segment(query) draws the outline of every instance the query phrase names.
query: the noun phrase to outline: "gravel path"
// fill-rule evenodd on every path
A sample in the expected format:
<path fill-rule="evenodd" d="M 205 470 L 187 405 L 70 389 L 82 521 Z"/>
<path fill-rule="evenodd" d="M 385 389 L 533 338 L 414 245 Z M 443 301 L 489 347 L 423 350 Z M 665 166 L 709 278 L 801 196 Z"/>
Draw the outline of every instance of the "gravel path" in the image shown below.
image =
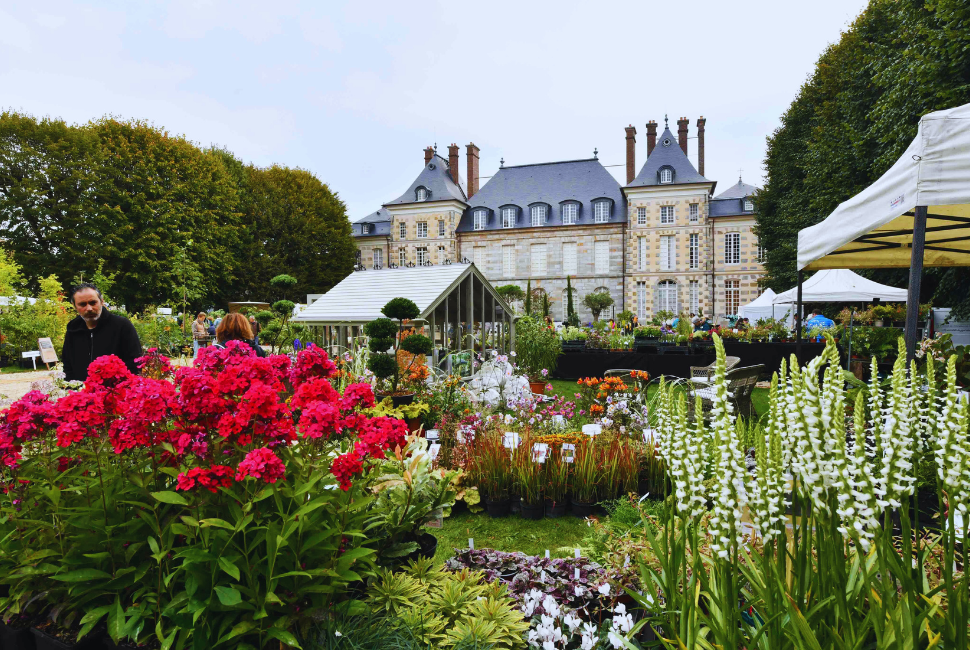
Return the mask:
<path fill-rule="evenodd" d="M 8 374 L 0 374 L 0 396 L 4 396 L 10 399 L 18 399 L 28 392 L 32 382 L 48 377 L 52 374 L 53 371 L 39 370 L 34 372 L 28 372 Z"/>

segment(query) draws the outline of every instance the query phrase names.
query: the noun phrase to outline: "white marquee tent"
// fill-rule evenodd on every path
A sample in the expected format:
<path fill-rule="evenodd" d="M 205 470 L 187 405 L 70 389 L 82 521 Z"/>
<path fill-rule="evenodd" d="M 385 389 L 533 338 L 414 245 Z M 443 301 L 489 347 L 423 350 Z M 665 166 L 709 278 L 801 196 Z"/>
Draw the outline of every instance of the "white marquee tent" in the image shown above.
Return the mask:
<path fill-rule="evenodd" d="M 802 284 L 802 303 L 833 302 L 871 302 L 875 299 L 885 302 L 905 302 L 907 298 L 907 290 L 884 285 L 865 278 L 847 269 L 825 269 L 816 273 Z M 775 296 L 772 302 L 776 305 L 791 305 L 797 302 L 797 287 Z"/>
<path fill-rule="evenodd" d="M 866 189 L 843 203 L 822 222 L 798 232 L 798 271 L 833 268 L 910 268 L 906 337 L 910 356 L 915 347 L 918 300 L 923 266 L 970 266 L 970 103 L 959 107 L 927 114 L 920 121 L 917 135 L 903 154 L 890 169 Z"/>
<path fill-rule="evenodd" d="M 773 318 L 786 321 L 788 326 L 791 327 L 793 323 L 793 310 L 786 307 L 778 307 L 773 304 L 773 300 L 777 294 L 770 288 L 764 291 L 759 297 L 750 303 L 741 306 L 738 310 L 739 317 L 748 318 L 751 323 L 757 323 L 758 319 Z"/>

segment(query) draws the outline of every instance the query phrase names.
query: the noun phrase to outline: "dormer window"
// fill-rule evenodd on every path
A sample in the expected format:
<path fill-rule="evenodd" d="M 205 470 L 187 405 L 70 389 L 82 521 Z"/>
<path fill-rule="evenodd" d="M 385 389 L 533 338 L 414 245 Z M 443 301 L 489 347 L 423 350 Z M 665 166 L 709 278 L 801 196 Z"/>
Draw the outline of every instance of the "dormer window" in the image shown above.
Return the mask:
<path fill-rule="evenodd" d="M 562 204 L 562 221 L 563 225 L 576 225 L 578 218 L 578 204 L 573 202 Z"/>
<path fill-rule="evenodd" d="M 418 187 L 416 190 L 416 201 L 426 201 L 429 197 L 429 192 L 426 188 L 422 187 Z"/>
<path fill-rule="evenodd" d="M 594 202 L 594 223 L 608 223 L 610 218 L 611 201 L 602 200 Z"/>
<path fill-rule="evenodd" d="M 483 209 L 479 209 L 474 212 L 474 230 L 484 230 L 486 226 L 487 220 L 487 210 Z"/>
<path fill-rule="evenodd" d="M 743 203 L 744 208 L 743 206 L 744 211 L 754 211 L 754 208 L 753 201 L 749 199 L 745 199 Z"/>
<path fill-rule="evenodd" d="M 668 184 L 673 183 L 673 169 L 668 166 L 664 166 L 659 171 L 659 182 L 662 184 Z"/>
<path fill-rule="evenodd" d="M 531 206 L 531 223 L 532 227 L 538 227 L 543 225 L 546 223 L 547 215 L 547 206 L 543 204 L 544 205 L 537 205 Z"/>
<path fill-rule="evenodd" d="M 505 207 L 501 209 L 502 219 L 502 224 L 503 228 L 513 228 L 516 224 L 516 215 L 517 209 L 514 207 Z"/>

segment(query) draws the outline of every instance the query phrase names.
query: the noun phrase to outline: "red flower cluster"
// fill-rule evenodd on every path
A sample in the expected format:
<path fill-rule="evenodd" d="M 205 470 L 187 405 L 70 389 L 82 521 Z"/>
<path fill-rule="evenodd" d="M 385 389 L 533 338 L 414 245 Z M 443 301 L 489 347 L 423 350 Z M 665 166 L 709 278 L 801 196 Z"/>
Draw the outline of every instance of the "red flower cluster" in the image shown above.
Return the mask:
<path fill-rule="evenodd" d="M 313 377 L 326 378 L 330 377 L 336 369 L 335 365 L 329 358 L 326 352 L 321 348 L 311 345 L 299 353 L 296 364 L 289 372 L 289 377 L 292 385 L 296 388 L 301 384 Z"/>
<path fill-rule="evenodd" d="M 48 400 L 47 396 L 38 391 L 30 391 L 7 410 L 0 422 L 0 466 L 15 466 L 21 457 L 20 453 L 23 443 L 43 435 L 53 420 L 52 416 L 54 404 Z"/>
<path fill-rule="evenodd" d="M 171 376 L 173 369 L 168 358 L 162 355 L 157 348 L 149 348 L 146 352 L 144 356 L 136 358 L 135 362 L 140 371 L 143 376 L 159 379 Z"/>
<path fill-rule="evenodd" d="M 363 472 L 363 461 L 368 457 L 378 459 L 383 458 L 386 451 L 405 444 L 407 433 L 407 427 L 403 421 L 385 417 L 377 417 L 357 422 L 361 431 L 352 451 L 337 457 L 332 463 L 331 472 L 338 480 L 340 488 L 345 491 L 349 490 L 351 484 L 351 478 Z"/>
<path fill-rule="evenodd" d="M 360 383 L 347 385 L 342 401 L 342 408 L 350 410 L 359 406 L 363 408 L 371 408 L 375 406 L 375 399 L 372 387 L 368 384 Z"/>
<path fill-rule="evenodd" d="M 340 488 L 345 491 L 349 490 L 352 484 L 351 478 L 363 472 L 363 460 L 356 452 L 350 452 L 339 456 L 335 458 L 331 466 L 331 472 L 338 480 Z"/>
<path fill-rule="evenodd" d="M 248 477 L 253 477 L 269 483 L 274 483 L 285 475 L 285 467 L 281 460 L 268 448 L 263 447 L 250 451 L 239 465 L 236 472 L 236 480 L 240 481 Z"/>
<path fill-rule="evenodd" d="M 234 473 L 231 467 L 223 465 L 214 465 L 208 468 L 202 467 L 195 467 L 178 475 L 176 489 L 184 491 L 192 490 L 198 485 L 203 487 L 214 493 L 218 492 L 218 487 L 228 487 L 232 486 Z"/>

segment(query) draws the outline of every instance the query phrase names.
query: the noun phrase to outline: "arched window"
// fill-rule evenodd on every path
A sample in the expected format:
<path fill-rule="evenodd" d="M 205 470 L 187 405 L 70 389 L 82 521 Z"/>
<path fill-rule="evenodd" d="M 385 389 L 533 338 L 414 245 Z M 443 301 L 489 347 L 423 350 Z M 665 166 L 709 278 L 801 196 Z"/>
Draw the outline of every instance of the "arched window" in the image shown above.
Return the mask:
<path fill-rule="evenodd" d="M 658 311 L 666 311 L 678 313 L 677 298 L 677 286 L 675 282 L 671 280 L 664 280 L 659 283 L 657 289 L 657 297 Z"/>
<path fill-rule="evenodd" d="M 663 167 L 659 172 L 659 178 L 661 184 L 668 184 L 673 182 L 673 170 L 669 167 Z"/>
<path fill-rule="evenodd" d="M 423 187 L 418 187 L 416 190 L 416 201 L 423 201 L 427 200 L 429 194 L 427 189 Z"/>

